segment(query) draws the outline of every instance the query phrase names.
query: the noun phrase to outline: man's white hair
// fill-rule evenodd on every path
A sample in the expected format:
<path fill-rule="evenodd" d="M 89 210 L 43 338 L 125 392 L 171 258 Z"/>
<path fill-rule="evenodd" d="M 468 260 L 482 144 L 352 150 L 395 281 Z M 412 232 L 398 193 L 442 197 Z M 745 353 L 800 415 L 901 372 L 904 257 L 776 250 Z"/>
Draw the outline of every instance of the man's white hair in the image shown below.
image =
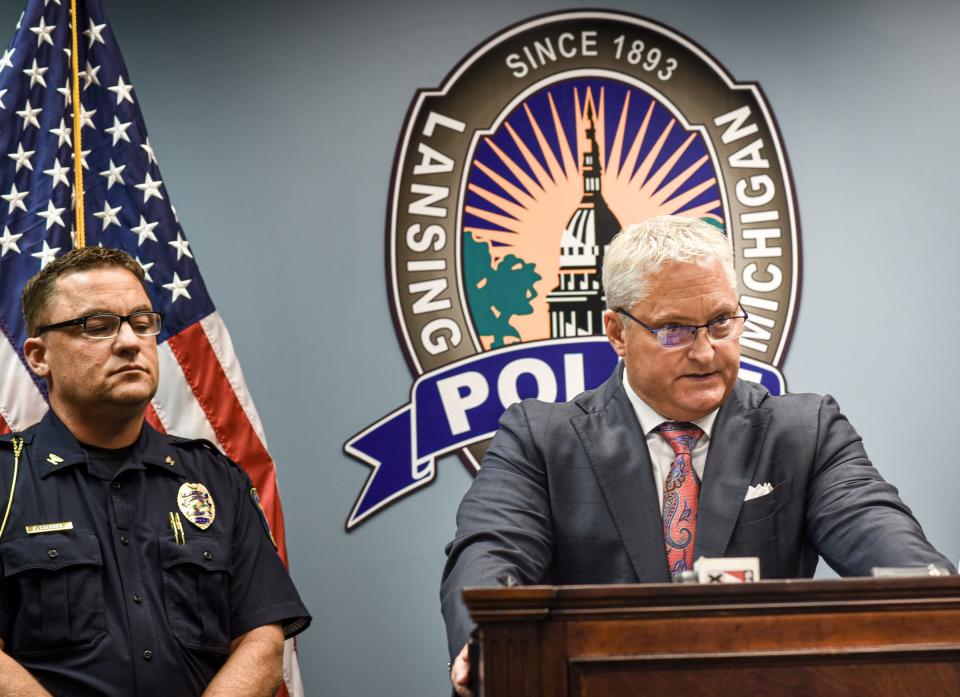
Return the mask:
<path fill-rule="evenodd" d="M 638 302 L 644 300 L 648 291 L 650 277 L 665 262 L 692 262 L 704 257 L 713 257 L 720 260 L 733 288 L 737 287 L 732 248 L 726 236 L 716 227 L 705 221 L 677 216 L 660 216 L 627 227 L 615 236 L 605 252 L 602 274 L 607 309 L 628 309 Z"/>

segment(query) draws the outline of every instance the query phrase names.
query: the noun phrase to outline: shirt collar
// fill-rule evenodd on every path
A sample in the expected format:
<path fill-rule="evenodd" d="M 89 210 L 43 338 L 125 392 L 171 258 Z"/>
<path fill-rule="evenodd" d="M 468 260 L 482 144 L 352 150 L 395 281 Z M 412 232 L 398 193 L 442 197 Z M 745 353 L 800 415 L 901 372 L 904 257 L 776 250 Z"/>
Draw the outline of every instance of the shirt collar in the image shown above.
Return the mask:
<path fill-rule="evenodd" d="M 32 440 L 32 448 L 39 460 L 39 473 L 42 479 L 53 473 L 87 461 L 86 452 L 73 435 L 51 408 L 40 423 Z M 177 476 L 182 476 L 175 465 L 174 451 L 160 434 L 145 421 L 133 452 L 135 461 L 133 468 L 142 470 L 144 465 L 150 465 Z"/>
<path fill-rule="evenodd" d="M 658 413 L 641 398 L 630 385 L 626 369 L 623 371 L 623 385 L 627 396 L 633 408 L 644 435 L 647 436 L 664 422 L 670 420 Z M 706 415 L 692 422 L 703 431 L 708 440 L 711 435 L 712 429 L 719 411 L 719 407 Z"/>
<path fill-rule="evenodd" d="M 77 464 L 86 463 L 86 453 L 64 424 L 57 416 L 51 408 L 38 425 L 36 433 L 32 441 L 32 449 L 39 461 L 39 472 L 42 479 L 50 474 L 67 469 Z"/>

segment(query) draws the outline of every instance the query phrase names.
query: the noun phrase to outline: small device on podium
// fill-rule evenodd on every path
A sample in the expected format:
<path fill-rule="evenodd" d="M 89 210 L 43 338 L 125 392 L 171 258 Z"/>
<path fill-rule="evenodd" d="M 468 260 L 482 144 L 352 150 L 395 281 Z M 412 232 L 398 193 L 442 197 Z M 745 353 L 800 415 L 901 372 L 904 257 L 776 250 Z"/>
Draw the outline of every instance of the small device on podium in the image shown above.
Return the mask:
<path fill-rule="evenodd" d="M 939 566 L 931 563 L 926 566 L 916 567 L 872 567 L 872 576 L 876 578 L 938 576 L 951 576 L 950 570 L 943 566 Z"/>
<path fill-rule="evenodd" d="M 760 570 L 759 559 L 755 557 L 723 558 L 711 558 L 701 557 L 695 562 L 693 571 L 685 571 L 674 577 L 674 582 L 685 583 L 714 584 L 743 583 L 752 583 L 760 580 Z"/>

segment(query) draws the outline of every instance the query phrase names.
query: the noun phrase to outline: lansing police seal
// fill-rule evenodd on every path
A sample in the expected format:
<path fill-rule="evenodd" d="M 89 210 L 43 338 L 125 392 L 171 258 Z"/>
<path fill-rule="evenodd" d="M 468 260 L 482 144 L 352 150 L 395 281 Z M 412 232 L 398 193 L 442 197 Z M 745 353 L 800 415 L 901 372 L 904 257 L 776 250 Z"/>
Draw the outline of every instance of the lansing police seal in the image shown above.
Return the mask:
<path fill-rule="evenodd" d="M 434 480 L 436 458 L 456 451 L 474 472 L 505 408 L 520 399 L 565 400 L 606 380 L 617 361 L 602 332 L 603 293 L 599 274 L 606 245 L 621 228 L 664 213 L 701 218 L 725 231 L 733 247 L 742 305 L 750 315 L 742 340 L 742 378 L 760 382 L 776 395 L 786 390 L 780 371 L 794 318 L 799 284 L 799 233 L 787 161 L 772 115 L 757 84 L 737 83 L 716 60 L 685 36 L 649 20 L 623 13 L 576 11 L 548 15 L 522 23 L 488 40 L 463 60 L 438 89 L 420 91 L 414 98 L 399 144 L 388 211 L 387 245 L 390 297 L 401 343 L 415 376 L 410 402 L 348 440 L 344 451 L 374 468 L 345 525 L 350 529 L 395 500 Z"/>

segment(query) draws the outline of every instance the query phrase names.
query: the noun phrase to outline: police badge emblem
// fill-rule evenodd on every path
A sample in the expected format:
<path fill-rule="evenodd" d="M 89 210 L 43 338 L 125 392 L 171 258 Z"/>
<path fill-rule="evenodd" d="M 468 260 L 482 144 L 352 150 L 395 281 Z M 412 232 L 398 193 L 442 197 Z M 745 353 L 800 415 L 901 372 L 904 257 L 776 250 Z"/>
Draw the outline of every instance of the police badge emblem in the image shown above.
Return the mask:
<path fill-rule="evenodd" d="M 192 523 L 200 529 L 205 530 L 213 523 L 216 513 L 215 503 L 208 489 L 201 483 L 184 482 L 178 491 L 177 500 L 178 506 L 183 515 Z"/>
<path fill-rule="evenodd" d="M 558 403 L 601 385 L 619 361 L 604 333 L 603 251 L 621 228 L 667 213 L 707 221 L 723 231 L 732 246 L 741 306 L 749 313 L 741 340 L 740 378 L 762 384 L 774 396 L 787 390 L 780 368 L 789 342 L 800 289 L 799 224 L 788 161 L 771 109 L 756 82 L 739 82 L 701 47 L 675 30 L 643 17 L 614 11 L 570 10 L 534 17 L 494 35 L 464 57 L 437 88 L 419 90 L 413 98 L 397 149 L 387 217 L 387 285 L 399 339 L 414 375 L 408 401 L 350 438 L 343 450 L 372 470 L 345 524 L 348 530 L 436 479 L 437 460 L 455 452 L 474 475 L 507 407 L 528 397 Z"/>

